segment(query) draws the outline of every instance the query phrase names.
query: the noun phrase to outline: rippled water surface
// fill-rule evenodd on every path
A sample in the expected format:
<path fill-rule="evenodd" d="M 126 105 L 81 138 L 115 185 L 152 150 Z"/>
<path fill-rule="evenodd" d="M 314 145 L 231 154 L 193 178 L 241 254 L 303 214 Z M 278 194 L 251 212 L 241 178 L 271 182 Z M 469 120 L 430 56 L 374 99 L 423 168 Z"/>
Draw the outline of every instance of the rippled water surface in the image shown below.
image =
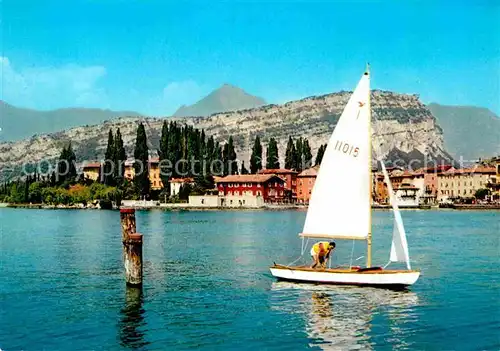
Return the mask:
<path fill-rule="evenodd" d="M 500 276 L 498 267 L 500 254 L 500 212 L 404 211 L 403 216 L 407 229 L 413 267 L 422 270 L 422 276 L 410 291 L 398 292 L 380 289 L 307 285 L 275 282 L 267 269 L 272 262 L 289 263 L 301 255 L 298 236 L 306 213 L 297 211 L 275 212 L 172 212 L 150 211 L 137 213 L 138 231 L 144 234 L 145 280 L 143 291 L 124 287 L 121 257 L 121 237 L 118 211 L 85 211 L 0 209 L 1 250 L 0 263 L 0 349 L 5 350 L 119 350 L 128 348 L 149 350 L 216 349 L 357 349 L 500 350 Z M 388 260 L 392 222 L 390 212 L 374 212 L 374 262 L 383 266 Z M 339 243 L 332 265 L 349 264 L 353 248 L 351 240 Z M 364 246 L 358 242 L 354 248 L 354 264 L 364 261 Z"/>

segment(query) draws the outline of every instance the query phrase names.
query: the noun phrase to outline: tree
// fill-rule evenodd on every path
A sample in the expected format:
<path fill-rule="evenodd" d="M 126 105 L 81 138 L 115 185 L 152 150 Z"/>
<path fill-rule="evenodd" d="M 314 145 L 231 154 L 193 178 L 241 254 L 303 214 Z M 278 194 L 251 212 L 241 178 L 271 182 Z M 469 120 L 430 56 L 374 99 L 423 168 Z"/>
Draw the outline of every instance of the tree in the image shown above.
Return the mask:
<path fill-rule="evenodd" d="M 262 147 L 261 142 L 259 136 L 256 136 L 252 150 L 252 152 L 250 160 L 250 172 L 251 174 L 255 174 L 260 170 L 262 169 Z"/>
<path fill-rule="evenodd" d="M 240 174 L 244 175 L 249 173 L 247 169 L 245 167 L 244 161 L 242 161 Z"/>
<path fill-rule="evenodd" d="M 108 138 L 107 145 L 105 153 L 105 158 L 103 168 L 103 183 L 109 186 L 114 185 L 114 174 L 116 165 L 115 163 L 115 144 L 111 128 L 108 133 Z"/>
<path fill-rule="evenodd" d="M 171 154 L 169 149 L 170 145 L 169 141 L 170 133 L 169 126 L 165 120 L 162 127 L 160 142 L 160 147 L 158 151 L 160 163 L 160 176 L 165 189 L 167 195 L 170 195 L 170 187 L 166 185 L 169 185 L 171 167 L 173 166 L 171 159 L 170 161 Z"/>
<path fill-rule="evenodd" d="M 481 188 L 476 191 L 474 196 L 475 196 L 476 199 L 478 199 L 482 200 L 486 198 L 486 196 L 490 194 L 490 190 L 485 188 Z"/>
<path fill-rule="evenodd" d="M 120 130 L 118 127 L 114 141 L 114 157 L 115 169 L 114 176 L 115 184 L 122 184 L 124 176 L 124 172 L 125 170 L 124 165 L 127 158 L 126 152 L 124 146 L 123 140 L 121 134 Z"/>
<path fill-rule="evenodd" d="M 134 156 L 135 160 L 134 167 L 135 172 L 134 183 L 138 193 L 141 197 L 144 196 L 148 196 L 150 191 L 149 168 L 149 156 L 147 144 L 147 139 L 145 129 L 143 123 L 140 123 L 137 129 L 136 143 L 135 145 Z"/>
<path fill-rule="evenodd" d="M 296 164 L 295 162 L 296 158 L 296 151 L 294 143 L 290 135 L 288 142 L 285 157 L 285 168 L 288 169 L 294 169 Z"/>
<path fill-rule="evenodd" d="M 296 140 L 295 151 L 296 149 L 295 158 L 295 162 L 294 169 L 299 172 L 303 170 L 303 141 L 302 137 L 301 137 Z"/>
<path fill-rule="evenodd" d="M 304 168 L 310 168 L 312 165 L 312 156 L 311 149 L 309 145 L 309 143 L 307 139 L 304 139 L 303 146 L 303 150 L 302 152 L 304 164 Z"/>
<path fill-rule="evenodd" d="M 75 161 L 76 163 L 76 157 L 72 149 L 71 143 L 70 142 L 67 148 L 63 147 L 57 164 L 56 173 L 56 184 L 62 184 L 65 182 L 73 182 L 76 178 L 77 175 L 76 170 Z"/>
<path fill-rule="evenodd" d="M 269 142 L 266 154 L 266 169 L 277 169 L 280 167 L 279 162 L 279 153 L 277 143 L 275 139 L 271 138 Z"/>
<path fill-rule="evenodd" d="M 228 142 L 228 143 L 224 145 L 223 157 L 224 161 L 224 175 L 228 175 L 237 174 L 238 172 L 238 167 L 236 159 L 237 157 L 234 147 L 233 139 L 231 135 Z"/>
<path fill-rule="evenodd" d="M 315 166 L 317 166 L 321 164 L 326 148 L 327 145 L 325 144 L 320 146 L 317 152 L 317 155 L 315 161 Z"/>

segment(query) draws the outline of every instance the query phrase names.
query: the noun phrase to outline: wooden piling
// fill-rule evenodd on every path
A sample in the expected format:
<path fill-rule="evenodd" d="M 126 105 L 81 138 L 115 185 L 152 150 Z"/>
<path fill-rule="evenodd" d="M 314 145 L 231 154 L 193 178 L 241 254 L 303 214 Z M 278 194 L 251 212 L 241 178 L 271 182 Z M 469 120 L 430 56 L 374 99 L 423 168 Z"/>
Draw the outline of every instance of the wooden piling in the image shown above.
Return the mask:
<path fill-rule="evenodd" d="M 122 231 L 123 255 L 126 283 L 132 286 L 138 286 L 142 285 L 143 266 L 142 261 L 142 249 L 143 239 L 142 234 L 136 233 L 136 229 L 135 210 L 131 208 L 122 208 L 120 211 L 120 216 Z"/>

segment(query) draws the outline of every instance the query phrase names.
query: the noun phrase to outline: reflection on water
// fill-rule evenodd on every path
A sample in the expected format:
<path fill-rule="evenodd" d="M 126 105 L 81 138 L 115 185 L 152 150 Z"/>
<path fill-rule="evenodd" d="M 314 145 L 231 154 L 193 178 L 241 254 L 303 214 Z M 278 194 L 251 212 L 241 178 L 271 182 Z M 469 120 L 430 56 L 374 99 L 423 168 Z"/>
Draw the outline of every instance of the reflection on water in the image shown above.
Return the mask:
<path fill-rule="evenodd" d="M 119 334 L 120 344 L 125 347 L 135 349 L 143 347 L 149 344 L 148 342 L 144 340 L 144 332 L 146 324 L 144 320 L 143 297 L 142 288 L 126 286 L 125 305 L 120 311 L 121 315 L 119 330 Z"/>
<path fill-rule="evenodd" d="M 395 291 L 371 288 L 366 288 L 331 286 L 322 286 L 281 282 L 275 282 L 271 285 L 276 298 L 273 298 L 273 309 L 294 313 L 302 313 L 306 318 L 305 331 L 311 341 L 310 346 L 315 346 L 328 350 L 337 349 L 341 350 L 372 349 L 378 345 L 373 338 L 372 326 L 375 318 L 389 318 L 389 330 L 382 331 L 394 349 L 407 348 L 411 344 L 405 340 L 406 334 L 405 323 L 416 321 L 417 317 L 414 310 L 418 303 L 418 298 L 416 294 L 409 291 Z"/>

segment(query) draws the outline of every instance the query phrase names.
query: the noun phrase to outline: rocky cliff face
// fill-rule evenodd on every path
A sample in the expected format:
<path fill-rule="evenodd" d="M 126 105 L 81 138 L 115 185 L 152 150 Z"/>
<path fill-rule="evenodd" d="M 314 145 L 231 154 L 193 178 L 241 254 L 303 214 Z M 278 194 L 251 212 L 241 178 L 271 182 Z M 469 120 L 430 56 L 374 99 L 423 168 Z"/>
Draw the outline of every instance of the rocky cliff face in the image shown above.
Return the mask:
<path fill-rule="evenodd" d="M 312 97 L 280 105 L 268 105 L 256 108 L 216 114 L 206 117 L 172 117 L 172 119 L 205 129 L 207 135 L 214 135 L 218 141 L 224 142 L 231 134 L 236 141 L 238 159 L 248 161 L 254 138 L 258 134 L 265 145 L 270 137 L 275 137 L 279 142 L 280 157 L 284 157 L 285 149 L 288 136 L 308 138 L 314 155 L 321 144 L 326 143 L 350 95 L 350 91 Z M 374 141 L 374 149 L 378 149 L 382 156 L 395 155 L 399 158 L 405 155 L 422 158 L 426 157 L 439 160 L 451 160 L 443 145 L 443 134 L 434 117 L 417 96 L 400 94 L 384 91 L 373 91 L 372 96 L 372 106 Z M 10 173 L 17 173 L 23 164 L 36 163 L 57 158 L 63 145 L 71 141 L 79 161 L 86 159 L 97 160 L 103 157 L 106 146 L 108 129 L 120 128 L 128 154 L 132 156 L 137 124 L 140 120 L 145 123 L 150 149 L 155 151 L 158 147 L 162 124 L 165 119 L 132 117 L 113 120 L 100 125 L 80 127 L 57 133 L 37 136 L 22 141 L 10 143 L 0 143 L 0 171 L 4 176 Z"/>

